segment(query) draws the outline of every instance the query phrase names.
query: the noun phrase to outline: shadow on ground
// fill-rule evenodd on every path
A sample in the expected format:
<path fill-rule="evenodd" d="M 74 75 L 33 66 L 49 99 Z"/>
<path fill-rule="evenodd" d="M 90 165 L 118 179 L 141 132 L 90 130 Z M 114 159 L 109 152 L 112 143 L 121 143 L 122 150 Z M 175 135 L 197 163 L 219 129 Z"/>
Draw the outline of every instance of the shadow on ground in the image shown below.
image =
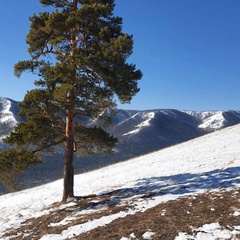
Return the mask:
<path fill-rule="evenodd" d="M 187 173 L 185 174 L 179 174 L 170 176 L 158 177 L 146 178 L 139 180 L 135 186 L 131 188 L 123 188 L 112 191 L 102 193 L 99 195 L 81 197 L 77 197 L 77 200 L 88 199 L 94 199 L 94 206 L 89 204 L 88 209 L 92 207 L 95 209 L 101 206 L 98 205 L 106 204 L 110 206 L 116 205 L 127 199 L 132 198 L 148 198 L 167 195 L 176 195 L 191 194 L 196 193 L 201 190 L 216 189 L 222 190 L 240 185 L 240 167 L 232 167 L 225 169 L 219 169 L 208 172 L 204 172 L 196 174 Z"/>

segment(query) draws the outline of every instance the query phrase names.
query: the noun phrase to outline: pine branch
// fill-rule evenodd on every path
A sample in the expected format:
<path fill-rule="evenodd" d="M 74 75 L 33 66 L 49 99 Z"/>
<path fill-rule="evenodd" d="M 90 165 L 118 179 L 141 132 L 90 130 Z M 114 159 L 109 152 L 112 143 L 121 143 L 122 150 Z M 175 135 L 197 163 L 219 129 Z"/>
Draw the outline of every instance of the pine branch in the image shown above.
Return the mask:
<path fill-rule="evenodd" d="M 45 146 L 40 147 L 32 151 L 33 154 L 40 152 L 41 152 L 55 146 L 60 144 L 61 143 L 65 141 L 65 137 L 56 142 L 49 144 Z"/>

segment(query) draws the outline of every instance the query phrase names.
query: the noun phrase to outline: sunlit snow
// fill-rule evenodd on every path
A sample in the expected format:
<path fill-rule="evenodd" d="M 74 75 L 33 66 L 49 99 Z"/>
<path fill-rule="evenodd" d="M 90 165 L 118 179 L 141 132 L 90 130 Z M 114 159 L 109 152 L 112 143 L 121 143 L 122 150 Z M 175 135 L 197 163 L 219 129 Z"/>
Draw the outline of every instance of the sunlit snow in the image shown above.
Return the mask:
<path fill-rule="evenodd" d="M 13 114 L 10 110 L 11 106 L 11 102 L 7 99 L 3 98 L 1 98 L 2 109 L 0 109 L 0 121 L 1 123 L 6 122 L 12 122 L 13 124 L 17 123 L 16 119 L 14 118 Z"/>
<path fill-rule="evenodd" d="M 224 119 L 223 112 L 221 111 L 216 111 L 210 112 L 212 111 L 206 112 L 202 112 L 186 111 L 188 114 L 196 117 L 201 120 L 202 123 L 197 127 L 204 129 L 209 129 L 209 128 L 217 130 L 222 128 L 224 125 L 225 117 Z"/>
<path fill-rule="evenodd" d="M 126 211 L 122 211 L 67 228 L 58 234 L 46 234 L 40 240 L 53 239 L 55 240 L 71 238 L 75 234 L 83 233 L 95 228 L 106 225 L 112 222 L 113 220 L 144 211 L 166 201 L 176 199 L 181 196 L 191 195 L 205 192 L 210 189 L 212 190 L 221 188 L 226 190 L 240 187 L 240 125 L 236 125 L 172 147 L 120 163 L 97 170 L 79 175 L 75 176 L 75 192 L 76 196 L 83 196 L 93 194 L 102 194 L 116 190 L 124 192 L 126 196 L 119 201 L 126 201 L 133 207 Z M 8 194 L 0 196 L 0 239 L 9 239 L 1 237 L 9 229 L 16 229 L 27 219 L 40 216 L 50 212 L 45 208 L 53 203 L 61 200 L 62 188 L 62 179 L 49 184 L 15 193 Z M 198 239 L 202 240 L 211 239 L 226 239 L 225 236 L 230 236 L 234 239 L 235 234 L 240 233 L 240 226 L 232 226 L 232 231 L 224 229 L 217 222 L 211 224 L 202 226 L 198 233 L 194 232 L 191 236 L 181 231 L 176 238 L 177 240 L 192 239 Z M 146 239 L 151 239 L 154 235 L 150 228 L 142 237 Z M 63 221 L 55 224 L 64 224 L 72 221 L 78 215 L 68 217 Z M 156 194 L 150 199 L 140 198 L 149 191 Z M 98 211 L 93 209 L 79 210 L 79 214 L 84 214 L 90 211 Z M 231 213 L 238 217 L 240 210 L 236 209 Z M 123 239 L 131 239 L 131 236 L 123 236 Z M 74 206 L 74 202 L 68 203 Z"/>
<path fill-rule="evenodd" d="M 10 127 L 12 127 L 17 124 L 17 122 L 13 114 L 10 110 L 11 106 L 11 101 L 5 98 L 0 98 L 0 124 L 6 124 Z M 0 141 L 6 136 L 2 135 L 0 137 Z"/>
<path fill-rule="evenodd" d="M 135 129 L 127 133 L 123 134 L 123 136 L 128 135 L 134 134 L 140 131 L 144 128 L 150 126 L 150 122 L 152 118 L 153 119 L 155 115 L 155 113 L 154 112 L 150 112 L 148 113 L 147 113 L 142 116 L 143 120 L 142 122 L 135 127 Z M 135 115 L 134 115 L 133 118 L 137 116 Z"/>

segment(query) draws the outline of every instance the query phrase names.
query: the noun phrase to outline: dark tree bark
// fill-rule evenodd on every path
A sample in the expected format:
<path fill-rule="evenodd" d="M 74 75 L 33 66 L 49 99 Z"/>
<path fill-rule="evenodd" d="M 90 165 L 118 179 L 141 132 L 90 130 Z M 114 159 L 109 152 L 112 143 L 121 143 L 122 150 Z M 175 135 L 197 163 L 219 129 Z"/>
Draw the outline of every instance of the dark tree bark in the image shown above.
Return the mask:
<path fill-rule="evenodd" d="M 74 193 L 73 189 L 74 183 L 74 169 L 73 165 L 74 153 L 74 108 L 73 104 L 74 100 L 74 90 L 73 90 L 69 92 L 69 96 L 67 96 L 67 103 L 69 106 L 66 113 L 66 130 L 65 151 L 64 172 L 63 183 L 63 194 L 62 201 L 65 202 L 68 198 L 69 197 L 74 197 Z"/>

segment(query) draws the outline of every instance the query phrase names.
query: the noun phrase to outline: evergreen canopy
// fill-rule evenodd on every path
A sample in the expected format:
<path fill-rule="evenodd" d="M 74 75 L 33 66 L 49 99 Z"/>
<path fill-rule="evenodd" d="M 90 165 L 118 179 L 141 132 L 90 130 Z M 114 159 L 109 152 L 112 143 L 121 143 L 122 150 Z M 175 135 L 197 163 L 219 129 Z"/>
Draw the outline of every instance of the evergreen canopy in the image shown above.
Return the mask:
<path fill-rule="evenodd" d="M 88 127 L 82 122 L 86 117 L 93 118 L 102 118 L 109 117 L 109 113 L 116 108 L 115 98 L 117 97 L 122 103 L 130 102 L 132 98 L 139 90 L 137 84 L 142 76 L 141 70 L 136 70 L 135 65 L 127 62 L 127 58 L 132 54 L 133 44 L 133 36 L 122 32 L 122 18 L 112 15 L 115 5 L 114 0 L 39 0 L 45 6 L 50 6 L 52 11 L 35 14 L 30 18 L 31 25 L 26 41 L 29 47 L 30 60 L 20 61 L 14 66 L 15 76 L 20 77 L 23 72 L 28 71 L 38 76 L 35 82 L 36 88 L 27 92 L 23 101 L 20 105 L 20 116 L 26 118 L 25 122 L 18 123 L 12 132 L 4 141 L 15 146 L 7 151 L 14 151 L 14 154 L 22 157 L 7 157 L 6 150 L 0 153 L 0 165 L 10 161 L 9 171 L 18 160 L 22 163 L 21 171 L 35 162 L 40 162 L 34 157 L 47 150 L 56 150 L 56 146 L 65 145 L 64 190 L 63 198 L 64 202 L 68 197 L 73 196 L 73 154 L 77 149 L 81 154 L 100 151 L 109 153 L 116 143 L 116 139 L 111 136 L 100 127 Z"/>

